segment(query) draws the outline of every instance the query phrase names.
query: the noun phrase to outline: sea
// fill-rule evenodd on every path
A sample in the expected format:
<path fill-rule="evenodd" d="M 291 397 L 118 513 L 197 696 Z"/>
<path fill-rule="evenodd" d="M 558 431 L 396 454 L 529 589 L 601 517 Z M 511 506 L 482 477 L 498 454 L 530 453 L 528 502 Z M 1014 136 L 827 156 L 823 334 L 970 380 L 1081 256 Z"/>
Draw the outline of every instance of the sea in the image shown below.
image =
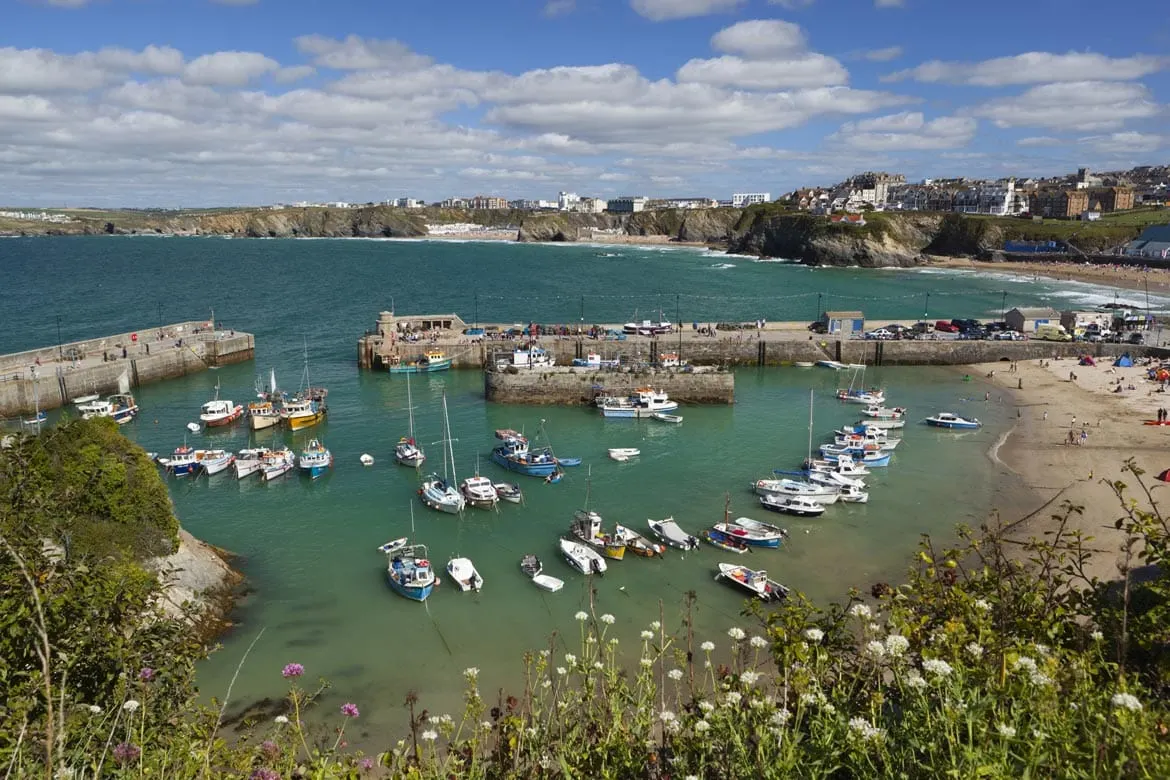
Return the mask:
<path fill-rule="evenodd" d="M 405 377 L 357 369 L 357 340 L 385 309 L 403 314 L 456 312 L 468 322 L 610 323 L 658 315 L 687 322 L 812 320 L 818 309 L 861 309 L 871 323 L 892 319 L 994 318 L 1015 306 L 1085 307 L 1118 301 L 1144 305 L 1144 295 L 1101 286 L 985 272 L 816 268 L 691 248 L 438 241 L 91 237 L 0 240 L 2 354 L 56 343 L 69 341 L 204 317 L 256 335 L 255 360 L 136 389 L 142 415 L 123 431 L 149 451 L 167 452 L 182 444 L 232 449 L 284 443 L 296 449 L 319 437 L 336 458 L 331 472 L 315 482 L 294 473 L 270 484 L 223 475 L 167 480 L 178 518 L 195 536 L 233 552 L 248 584 L 230 630 L 197 674 L 203 697 L 225 700 L 228 718 L 284 695 L 283 664 L 302 663 L 309 679 L 330 682 L 311 717 L 325 729 L 343 701 L 360 705 L 360 729 L 346 731 L 352 745 L 381 750 L 405 731 L 408 693 L 432 713 L 460 714 L 464 668 L 477 667 L 484 692 L 521 690 L 525 653 L 547 648 L 560 655 L 579 646 L 578 609 L 616 617 L 610 632 L 635 658 L 639 632 L 656 619 L 676 631 L 689 613 L 697 637 L 723 640 L 729 626 L 751 627 L 743 594 L 713 579 L 718 562 L 745 563 L 824 604 L 902 577 L 923 534 L 951 540 L 957 523 L 977 526 L 997 511 L 1011 519 L 1032 510 L 1029 495 L 993 457 L 995 444 L 1017 417 L 1010 398 L 953 368 L 869 368 L 863 381 L 885 387 L 890 404 L 909 407 L 911 420 L 888 468 L 873 471 L 868 505 L 833 505 L 820 519 L 804 520 L 765 513 L 749 489 L 752 481 L 799 465 L 806 454 L 860 414 L 833 397 L 847 376 L 826 369 L 738 368 L 734 406 L 684 406 L 682 426 L 647 420 L 605 420 L 590 409 L 487 404 L 479 372 L 462 370 L 413 378 L 416 435 L 430 457 L 424 468 L 442 470 L 442 400 L 448 403 L 455 476 L 482 475 L 521 483 L 526 502 L 452 516 L 430 511 L 417 500 L 418 472 L 393 464 L 393 444 L 408 431 Z M 588 581 L 559 559 L 555 542 L 585 502 L 606 520 L 644 531 L 647 519 L 671 517 L 693 534 L 731 514 L 775 522 L 790 530 L 783 548 L 737 556 L 712 548 L 612 563 L 606 576 Z M 185 429 L 219 387 L 221 397 L 246 403 L 272 370 L 282 388 L 295 389 L 306 380 L 329 389 L 329 421 L 310 430 L 250 432 L 244 425 L 192 435 Z M 480 593 L 463 593 L 445 581 L 424 605 L 403 599 L 387 588 L 380 544 L 404 535 L 425 546 L 438 568 L 454 555 L 471 557 L 486 582 Z M 508 473 L 489 461 L 494 430 L 505 426 L 545 437 L 559 456 L 583 458 L 558 485 Z M 519 572 L 520 558 L 534 552 L 566 587 L 553 595 L 537 589 Z M 944 432 L 920 424 L 922 417 L 944 409 L 983 420 L 980 431 Z M 642 455 L 620 464 L 605 457 L 611 447 L 637 447 Z M 1149 296 L 1152 311 L 1170 311 L 1170 297 Z"/>

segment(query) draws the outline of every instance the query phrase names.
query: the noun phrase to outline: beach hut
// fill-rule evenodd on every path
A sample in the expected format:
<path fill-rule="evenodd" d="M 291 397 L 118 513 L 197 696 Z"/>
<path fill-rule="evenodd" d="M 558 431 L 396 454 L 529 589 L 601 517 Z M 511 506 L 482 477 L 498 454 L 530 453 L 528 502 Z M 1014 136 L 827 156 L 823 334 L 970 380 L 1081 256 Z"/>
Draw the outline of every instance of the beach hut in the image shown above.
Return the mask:
<path fill-rule="evenodd" d="M 826 333 L 831 335 L 860 336 L 864 333 L 864 317 L 861 311 L 827 311 L 822 314 L 820 321 L 826 326 Z"/>
<path fill-rule="evenodd" d="M 1061 314 L 1053 308 L 1013 308 L 1005 314 L 1005 322 L 1009 328 L 1021 333 L 1028 333 L 1035 332 L 1042 325 L 1059 324 L 1061 320 Z"/>

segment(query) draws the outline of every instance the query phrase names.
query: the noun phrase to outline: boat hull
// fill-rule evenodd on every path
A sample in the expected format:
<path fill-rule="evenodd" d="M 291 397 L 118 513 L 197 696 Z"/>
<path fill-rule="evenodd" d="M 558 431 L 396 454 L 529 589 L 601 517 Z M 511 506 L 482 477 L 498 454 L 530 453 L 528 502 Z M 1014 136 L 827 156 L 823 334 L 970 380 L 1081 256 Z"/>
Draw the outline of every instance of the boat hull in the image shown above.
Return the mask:
<path fill-rule="evenodd" d="M 187 462 L 189 463 L 174 464 L 168 465 L 167 468 L 173 476 L 187 476 L 194 473 L 197 469 L 199 464 L 196 462 Z"/>
<path fill-rule="evenodd" d="M 229 425 L 237 421 L 242 417 L 243 411 L 242 407 L 237 406 L 230 414 L 219 416 L 203 415 L 199 416 L 206 427 L 220 427 Z"/>
<path fill-rule="evenodd" d="M 264 481 L 272 481 L 281 477 L 291 471 L 293 467 L 291 463 L 286 463 L 275 466 L 270 466 L 263 469 L 263 477 Z"/>
<path fill-rule="evenodd" d="M 508 457 L 502 450 L 505 448 L 498 447 L 493 449 L 490 457 L 492 461 L 506 469 L 513 472 L 536 477 L 546 477 L 553 474 L 557 469 L 558 465 L 556 461 L 533 463 L 524 463 Z"/>
<path fill-rule="evenodd" d="M 624 406 L 614 407 L 601 407 L 602 415 L 607 418 L 652 418 L 658 414 L 666 414 L 676 411 L 679 407 L 678 403 L 672 401 L 655 408 L 629 407 Z"/>
<path fill-rule="evenodd" d="M 326 416 L 325 411 L 319 411 L 314 413 L 300 416 L 291 416 L 287 418 L 289 428 L 294 431 L 304 429 L 316 425 L 324 420 Z"/>
<path fill-rule="evenodd" d="M 238 458 L 235 462 L 235 473 L 238 479 L 243 479 L 263 470 L 264 464 L 262 460 L 258 459 L 246 459 L 242 460 Z"/>
<path fill-rule="evenodd" d="M 398 594 L 410 600 L 421 602 L 425 601 L 434 589 L 434 583 L 423 586 L 410 586 L 404 585 L 397 581 L 393 576 L 388 573 L 387 577 L 388 583 L 392 590 Z"/>
<path fill-rule="evenodd" d="M 228 456 L 228 457 L 202 462 L 203 469 L 209 476 L 217 474 L 225 470 L 233 464 L 235 460 L 234 456 Z"/>
<path fill-rule="evenodd" d="M 970 422 L 938 421 L 927 419 L 927 424 L 931 426 L 945 429 L 962 430 L 974 430 L 979 428 L 981 424 Z"/>
<path fill-rule="evenodd" d="M 256 415 L 254 414 L 249 417 L 249 425 L 252 430 L 262 430 L 279 425 L 281 421 L 280 415 Z"/>
<path fill-rule="evenodd" d="M 388 372 L 392 374 L 411 374 L 430 373 L 447 370 L 451 367 L 452 361 L 450 357 L 440 361 L 436 361 L 423 365 L 411 364 L 388 367 Z"/>

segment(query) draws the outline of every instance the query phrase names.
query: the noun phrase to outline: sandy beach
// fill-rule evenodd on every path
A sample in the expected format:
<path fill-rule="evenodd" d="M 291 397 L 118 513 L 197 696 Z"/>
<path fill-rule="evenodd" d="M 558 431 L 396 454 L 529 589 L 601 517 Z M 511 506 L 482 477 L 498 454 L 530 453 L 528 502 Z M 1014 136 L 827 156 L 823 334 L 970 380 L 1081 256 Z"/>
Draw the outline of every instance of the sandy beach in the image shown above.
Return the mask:
<path fill-rule="evenodd" d="M 1051 261 L 994 263 L 954 257 L 930 256 L 931 264 L 938 267 L 1016 274 L 1022 276 L 1041 276 L 1058 280 L 1087 282 L 1140 291 L 1148 290 L 1161 293 L 1170 292 L 1170 269 Z"/>
<path fill-rule="evenodd" d="M 1143 478 L 1148 484 L 1165 486 L 1153 478 L 1170 465 L 1170 427 L 1146 426 L 1142 421 L 1156 419 L 1158 408 L 1170 408 L 1170 393 L 1157 392 L 1158 383 L 1146 379 L 1147 366 L 1115 367 L 1107 359 L 1094 366 L 1081 366 L 1076 359 L 1018 362 L 1014 371 L 1007 362 L 968 366 L 971 374 L 1007 391 L 1006 396 L 1016 401 L 1019 422 L 989 454 L 1020 479 L 1033 497 L 1028 505 L 1014 507 L 1015 515 L 1005 508 L 1002 520 L 1015 523 L 1011 536 L 1021 540 L 1041 536 L 1054 527 L 1053 514 L 1061 513 L 1065 500 L 1084 508 L 1083 514 L 1073 516 L 1069 526 L 1094 537 L 1090 574 L 1103 579 L 1116 578 L 1123 536 L 1112 525 L 1123 513 L 1109 482 L 1120 480 L 1133 487 L 1130 495 L 1145 504 L 1133 475 L 1121 471 L 1130 457 L 1146 472 Z M 1119 379 L 1123 391 L 1113 393 Z M 1069 444 L 1070 431 L 1076 443 Z"/>

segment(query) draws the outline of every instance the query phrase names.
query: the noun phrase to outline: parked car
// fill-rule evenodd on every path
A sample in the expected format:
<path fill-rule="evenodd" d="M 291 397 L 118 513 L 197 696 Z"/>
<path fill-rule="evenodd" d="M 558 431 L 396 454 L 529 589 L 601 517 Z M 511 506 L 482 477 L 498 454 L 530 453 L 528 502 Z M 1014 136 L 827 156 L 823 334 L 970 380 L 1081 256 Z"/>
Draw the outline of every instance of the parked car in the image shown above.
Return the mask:
<path fill-rule="evenodd" d="M 877 328 L 864 334 L 864 339 L 875 340 L 888 340 L 894 338 L 894 333 L 884 328 Z"/>
<path fill-rule="evenodd" d="M 947 333 L 956 333 L 960 331 L 959 327 L 948 321 L 940 320 L 935 323 L 934 330 Z"/>
<path fill-rule="evenodd" d="M 950 323 L 959 329 L 959 332 L 965 332 L 968 330 L 979 327 L 980 325 L 979 321 L 975 319 L 952 319 Z"/>
<path fill-rule="evenodd" d="M 485 328 L 471 327 L 473 328 L 468 328 L 463 331 L 464 335 L 468 337 L 472 341 L 481 341 L 485 336 Z"/>
<path fill-rule="evenodd" d="M 827 333 L 827 324 L 821 321 L 811 322 L 807 329 L 812 333 L 823 334 Z"/>
<path fill-rule="evenodd" d="M 897 334 L 903 331 L 908 330 L 908 327 L 900 324 L 894 323 L 883 326 L 884 329 L 889 331 L 895 334 Z"/>
<path fill-rule="evenodd" d="M 919 321 L 912 326 L 911 330 L 917 334 L 927 334 L 933 331 L 934 327 L 931 323 L 923 321 Z"/>
<path fill-rule="evenodd" d="M 959 333 L 959 339 L 970 340 L 983 340 L 989 337 L 989 332 L 980 326 L 969 327 Z"/>
<path fill-rule="evenodd" d="M 1137 330 L 1127 335 L 1126 343 L 1133 345 L 1139 345 L 1143 344 L 1143 334 Z"/>
<path fill-rule="evenodd" d="M 1001 321 L 997 321 L 995 322 L 989 322 L 982 325 L 990 332 L 995 332 L 1004 331 L 1009 329 L 1006 323 Z"/>
<path fill-rule="evenodd" d="M 1026 339 L 1026 335 L 1013 330 L 1002 330 L 994 333 L 993 338 L 995 340 L 1017 341 Z"/>

